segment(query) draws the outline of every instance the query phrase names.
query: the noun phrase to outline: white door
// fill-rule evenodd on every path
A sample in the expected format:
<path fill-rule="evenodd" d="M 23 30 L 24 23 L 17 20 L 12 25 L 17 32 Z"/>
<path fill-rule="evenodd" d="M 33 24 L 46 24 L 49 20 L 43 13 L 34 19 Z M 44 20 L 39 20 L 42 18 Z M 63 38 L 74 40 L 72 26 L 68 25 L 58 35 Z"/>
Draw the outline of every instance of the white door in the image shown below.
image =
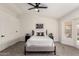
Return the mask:
<path fill-rule="evenodd" d="M 76 42 L 75 40 L 76 44 L 76 47 L 79 48 L 79 20 L 77 18 L 76 20 L 75 25 L 76 33 L 75 31 L 76 35 Z"/>
<path fill-rule="evenodd" d="M 4 20 L 5 18 L 3 14 L 1 12 L 0 15 L 1 13 L 0 18 L 0 51 L 4 48 L 5 36 L 4 29 L 5 31 L 5 25 Z"/>
<path fill-rule="evenodd" d="M 61 41 L 62 43 L 67 45 L 74 46 L 73 35 L 73 24 L 71 20 L 66 20 L 62 21 L 62 37 Z"/>
<path fill-rule="evenodd" d="M 1 51 L 1 47 L 2 41 L 1 42 L 2 38 L 1 36 L 2 34 L 2 19 L 0 19 L 0 49 Z"/>
<path fill-rule="evenodd" d="M 19 35 L 19 31 L 20 33 L 19 29 L 19 25 L 18 20 L 11 15 L 8 14 L 4 12 L 3 12 L 1 13 L 0 14 L 0 51 L 15 43 L 17 42 L 15 41 L 19 41 L 17 39 Z"/>

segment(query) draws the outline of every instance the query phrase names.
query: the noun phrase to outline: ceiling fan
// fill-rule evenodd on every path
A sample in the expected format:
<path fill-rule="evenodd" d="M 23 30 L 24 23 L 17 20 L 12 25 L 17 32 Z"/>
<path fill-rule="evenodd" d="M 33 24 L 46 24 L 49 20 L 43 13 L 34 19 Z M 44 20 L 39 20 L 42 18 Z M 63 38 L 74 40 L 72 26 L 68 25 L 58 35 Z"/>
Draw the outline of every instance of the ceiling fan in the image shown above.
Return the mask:
<path fill-rule="evenodd" d="M 29 10 L 35 9 L 38 13 L 40 10 L 38 9 L 44 9 L 49 8 L 45 6 L 41 6 L 41 3 L 27 3 L 33 7 L 28 9 Z"/>

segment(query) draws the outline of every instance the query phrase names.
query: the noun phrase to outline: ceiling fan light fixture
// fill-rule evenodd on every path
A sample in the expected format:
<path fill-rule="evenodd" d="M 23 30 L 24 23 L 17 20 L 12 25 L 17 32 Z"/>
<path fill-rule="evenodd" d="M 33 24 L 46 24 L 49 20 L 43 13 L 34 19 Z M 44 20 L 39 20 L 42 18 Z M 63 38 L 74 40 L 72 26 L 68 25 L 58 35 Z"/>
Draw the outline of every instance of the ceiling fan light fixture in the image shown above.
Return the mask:
<path fill-rule="evenodd" d="M 36 9 L 34 10 L 38 12 L 40 10 L 38 8 L 34 8 Z"/>

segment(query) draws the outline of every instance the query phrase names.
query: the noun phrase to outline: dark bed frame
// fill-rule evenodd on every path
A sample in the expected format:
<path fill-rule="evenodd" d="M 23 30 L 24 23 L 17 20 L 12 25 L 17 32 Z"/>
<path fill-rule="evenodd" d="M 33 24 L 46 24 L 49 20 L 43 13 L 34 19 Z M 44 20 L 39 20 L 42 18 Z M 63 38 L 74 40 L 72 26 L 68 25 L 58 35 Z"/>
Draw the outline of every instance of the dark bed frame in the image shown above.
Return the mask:
<path fill-rule="evenodd" d="M 47 53 L 54 53 L 55 56 L 56 54 L 56 46 L 54 47 L 54 51 L 26 51 L 26 45 L 24 45 L 24 55 L 26 55 L 26 53 L 44 53 L 42 52 Z M 27 40 L 32 36 L 26 35 L 25 38 L 25 42 L 26 44 Z M 34 35 L 34 31 L 32 31 L 32 35 Z M 46 33 L 47 35 L 47 31 L 46 29 Z M 52 35 L 50 38 L 52 39 Z"/>

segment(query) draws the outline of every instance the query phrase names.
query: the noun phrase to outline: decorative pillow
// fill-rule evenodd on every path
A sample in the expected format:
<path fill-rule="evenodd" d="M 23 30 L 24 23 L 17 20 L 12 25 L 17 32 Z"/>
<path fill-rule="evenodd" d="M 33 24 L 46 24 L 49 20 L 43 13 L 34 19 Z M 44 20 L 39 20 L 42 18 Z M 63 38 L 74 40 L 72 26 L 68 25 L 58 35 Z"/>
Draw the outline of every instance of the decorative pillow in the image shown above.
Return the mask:
<path fill-rule="evenodd" d="M 45 29 L 39 29 L 41 30 L 38 29 L 34 31 L 34 35 L 37 36 L 47 36 L 47 33 Z"/>
<path fill-rule="evenodd" d="M 41 36 L 44 36 L 44 32 L 41 32 Z"/>
<path fill-rule="evenodd" d="M 40 31 L 39 33 L 38 31 L 36 36 L 40 36 Z"/>
<path fill-rule="evenodd" d="M 44 36 L 44 32 L 37 32 L 37 35 L 35 36 Z"/>

